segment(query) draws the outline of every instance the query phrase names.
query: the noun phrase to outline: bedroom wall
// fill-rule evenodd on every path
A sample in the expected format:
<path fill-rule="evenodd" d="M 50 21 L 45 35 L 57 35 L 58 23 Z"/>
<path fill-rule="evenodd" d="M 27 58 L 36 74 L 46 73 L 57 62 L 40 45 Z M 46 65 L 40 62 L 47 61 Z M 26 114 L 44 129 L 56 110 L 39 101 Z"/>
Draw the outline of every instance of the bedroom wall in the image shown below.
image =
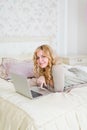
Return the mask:
<path fill-rule="evenodd" d="M 78 35 L 78 0 L 68 0 L 68 4 L 66 5 L 68 5 L 67 10 L 67 55 L 76 55 L 77 53 L 77 49 Z"/>
<path fill-rule="evenodd" d="M 83 54 L 87 54 L 87 0 L 79 0 L 79 14 L 78 12 L 79 17 L 78 22 L 79 20 L 78 25 L 78 46 L 77 44 L 78 48 L 78 53 Z"/>
<path fill-rule="evenodd" d="M 38 0 L 38 2 L 35 0 L 3 0 L 1 1 L 0 2 L 0 37 L 9 37 L 7 36 L 14 37 L 20 37 L 43 36 L 51 36 L 56 35 L 57 17 L 56 18 L 57 8 L 57 0 L 47 0 L 45 3 L 44 0 Z"/>
<path fill-rule="evenodd" d="M 30 43 L 32 43 L 33 39 L 36 39 L 36 41 L 40 42 L 38 43 L 47 42 L 43 39 L 47 39 L 47 41 L 50 44 L 57 50 L 59 54 L 63 54 L 65 53 L 64 42 L 64 27 L 65 29 L 64 22 L 65 4 L 63 0 L 45 0 L 47 1 L 42 0 L 38 0 L 38 2 L 35 0 L 13 0 L 4 0 L 0 1 L 0 44 L 1 48 L 2 48 L 0 52 L 2 52 L 2 50 L 7 53 L 8 53 L 8 51 L 6 52 L 3 47 L 7 48 L 6 45 L 6 43 L 16 43 L 17 41 L 17 44 L 22 42 L 29 43 L 29 48 L 34 49 L 32 48 L 31 48 Z M 10 51 L 12 51 L 13 52 L 11 47 Z M 9 48 L 11 45 L 7 47 Z M 40 39 L 40 41 L 38 40 L 37 39 Z M 12 46 L 14 46 L 13 44 Z M 13 49 L 15 49 L 14 47 Z M 35 40 L 34 41 L 35 43 Z M 17 50 L 17 47 L 16 48 Z"/>
<path fill-rule="evenodd" d="M 67 13 L 68 11 L 67 15 L 68 13 L 67 17 L 68 21 L 67 19 L 67 30 L 68 28 L 67 33 L 67 54 L 70 55 L 83 55 L 87 54 L 87 19 L 86 21 L 87 15 L 87 0 L 68 0 L 68 9 Z"/>
<path fill-rule="evenodd" d="M 22 51 L 31 51 L 37 46 L 40 44 L 45 43 L 51 44 L 58 53 L 60 55 L 74 55 L 83 53 L 87 54 L 86 50 L 87 46 L 86 43 L 87 39 L 85 33 L 86 35 L 86 31 L 85 27 L 86 23 L 82 22 L 83 18 L 84 10 L 82 14 L 81 12 L 85 6 L 86 0 L 65 0 L 67 1 L 61 0 L 45 0 L 47 1 L 42 0 L 38 0 L 38 2 L 35 0 L 8 0 L 4 0 L 0 1 L 0 52 L 3 56 L 3 53 L 10 53 L 14 52 L 15 53 L 22 50 L 23 49 L 25 50 Z M 82 3 L 84 4 L 83 8 L 81 8 Z M 16 49 L 14 46 L 15 44 L 12 43 L 16 43 Z M 82 34 L 82 29 L 85 30 Z M 84 48 L 82 44 L 82 43 L 84 42 Z M 20 45 L 20 50 L 19 47 L 19 43 Z M 31 44 L 33 45 L 31 47 L 30 43 Z M 10 52 L 9 50 L 10 47 Z M 28 48 L 26 49 L 23 48 Z"/>

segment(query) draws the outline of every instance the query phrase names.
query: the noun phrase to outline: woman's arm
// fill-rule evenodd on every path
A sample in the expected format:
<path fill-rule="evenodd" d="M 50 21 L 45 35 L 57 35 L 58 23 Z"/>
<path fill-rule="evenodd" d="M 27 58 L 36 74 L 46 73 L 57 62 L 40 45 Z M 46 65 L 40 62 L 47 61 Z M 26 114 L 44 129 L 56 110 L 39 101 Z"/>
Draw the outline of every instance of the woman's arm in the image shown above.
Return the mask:
<path fill-rule="evenodd" d="M 58 65 L 53 65 L 52 70 L 53 79 L 54 85 L 54 91 L 57 92 L 57 91 L 60 92 L 64 90 L 64 69 L 62 65 L 63 64 L 56 64 Z"/>
<path fill-rule="evenodd" d="M 28 81 L 31 87 L 32 86 L 37 86 L 37 78 L 29 78 Z"/>
<path fill-rule="evenodd" d="M 41 76 L 37 78 L 33 78 L 29 79 L 29 82 L 31 86 L 36 86 L 43 87 L 43 85 L 47 86 L 45 81 L 45 77 L 43 76 Z"/>

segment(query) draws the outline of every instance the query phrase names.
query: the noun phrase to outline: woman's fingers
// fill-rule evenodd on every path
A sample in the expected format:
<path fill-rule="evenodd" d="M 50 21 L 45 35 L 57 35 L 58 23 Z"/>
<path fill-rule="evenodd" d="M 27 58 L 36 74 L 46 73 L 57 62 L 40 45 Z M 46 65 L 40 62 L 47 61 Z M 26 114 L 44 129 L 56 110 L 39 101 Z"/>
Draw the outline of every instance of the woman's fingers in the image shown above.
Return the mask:
<path fill-rule="evenodd" d="M 43 81 L 40 86 L 40 88 L 43 88 Z"/>
<path fill-rule="evenodd" d="M 40 76 L 37 81 L 37 82 L 40 87 L 40 88 L 45 89 L 43 86 L 47 86 L 45 79 L 45 77 L 44 76 Z"/>
<path fill-rule="evenodd" d="M 42 82 L 40 86 L 41 89 L 45 90 L 47 89 L 42 86 L 44 86 L 44 82 Z M 45 82 L 45 86 L 48 86 L 46 84 Z"/>
<path fill-rule="evenodd" d="M 46 82 L 44 82 L 44 86 L 47 86 Z"/>

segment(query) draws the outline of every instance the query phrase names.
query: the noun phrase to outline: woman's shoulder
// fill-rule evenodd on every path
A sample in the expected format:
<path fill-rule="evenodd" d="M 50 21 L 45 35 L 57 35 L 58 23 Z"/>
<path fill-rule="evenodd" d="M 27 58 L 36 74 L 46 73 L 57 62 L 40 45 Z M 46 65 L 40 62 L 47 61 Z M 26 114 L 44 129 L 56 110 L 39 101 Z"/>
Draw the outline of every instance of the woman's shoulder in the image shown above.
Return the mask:
<path fill-rule="evenodd" d="M 60 57 L 56 55 L 55 57 L 55 61 L 54 64 L 57 65 L 61 65 L 62 63 L 62 59 Z"/>
<path fill-rule="evenodd" d="M 53 72 L 54 70 L 57 71 L 59 70 L 60 71 L 64 70 L 64 67 L 62 63 L 56 63 L 58 64 L 54 64 L 52 67 Z"/>

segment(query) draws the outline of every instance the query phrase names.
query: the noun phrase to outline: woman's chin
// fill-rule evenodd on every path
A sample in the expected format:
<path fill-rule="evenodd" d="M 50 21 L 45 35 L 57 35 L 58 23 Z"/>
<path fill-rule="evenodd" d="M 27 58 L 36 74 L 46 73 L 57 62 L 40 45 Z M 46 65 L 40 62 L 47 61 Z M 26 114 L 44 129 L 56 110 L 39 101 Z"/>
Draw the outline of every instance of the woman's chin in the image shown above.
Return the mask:
<path fill-rule="evenodd" d="M 48 66 L 43 65 L 39 67 L 43 68 L 46 68 Z"/>

